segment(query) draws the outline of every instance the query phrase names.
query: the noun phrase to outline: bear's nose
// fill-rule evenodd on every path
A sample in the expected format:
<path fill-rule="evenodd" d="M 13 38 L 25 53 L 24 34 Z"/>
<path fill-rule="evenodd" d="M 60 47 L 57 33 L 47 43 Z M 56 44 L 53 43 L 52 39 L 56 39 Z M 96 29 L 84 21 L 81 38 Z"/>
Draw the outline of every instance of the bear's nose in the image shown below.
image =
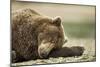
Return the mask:
<path fill-rule="evenodd" d="M 48 53 L 43 53 L 45 52 L 41 53 L 42 58 L 47 58 Z"/>

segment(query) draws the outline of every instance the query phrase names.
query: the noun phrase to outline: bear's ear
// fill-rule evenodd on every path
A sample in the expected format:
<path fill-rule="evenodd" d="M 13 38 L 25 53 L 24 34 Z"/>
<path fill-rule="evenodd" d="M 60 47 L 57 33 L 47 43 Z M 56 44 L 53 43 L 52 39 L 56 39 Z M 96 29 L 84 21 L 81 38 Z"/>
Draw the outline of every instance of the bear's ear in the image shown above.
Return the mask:
<path fill-rule="evenodd" d="M 58 17 L 53 18 L 53 24 L 57 25 L 58 26 L 62 25 L 61 24 L 61 17 L 57 16 Z"/>

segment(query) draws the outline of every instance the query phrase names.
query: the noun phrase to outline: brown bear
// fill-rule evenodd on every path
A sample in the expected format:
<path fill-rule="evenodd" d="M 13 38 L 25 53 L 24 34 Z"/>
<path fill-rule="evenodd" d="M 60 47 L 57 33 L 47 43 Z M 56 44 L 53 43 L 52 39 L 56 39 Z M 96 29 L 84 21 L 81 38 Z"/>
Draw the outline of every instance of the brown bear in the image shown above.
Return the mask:
<path fill-rule="evenodd" d="M 12 28 L 11 26 L 12 34 L 11 32 L 12 36 L 12 62 L 18 62 L 26 60 L 30 60 L 40 58 L 47 58 L 51 56 L 52 57 L 59 57 L 59 55 L 61 56 L 60 52 L 63 51 L 62 45 L 67 41 L 65 38 L 64 30 L 62 25 L 61 22 L 61 18 L 59 17 L 52 18 L 47 16 L 42 15 L 33 10 L 33 9 L 28 8 L 26 9 L 22 9 L 17 11 L 13 13 L 12 14 L 12 22 L 11 24 Z M 77 50 L 76 53 L 74 50 L 74 54 L 73 51 L 71 49 L 66 47 L 67 49 L 67 51 L 64 47 L 64 52 L 66 53 L 61 55 L 64 56 L 70 56 L 72 52 L 73 55 L 82 55 L 83 52 L 80 52 L 81 51 L 83 51 L 83 47 L 79 47 L 79 50 L 78 48 L 74 49 Z M 79 51 L 78 53 L 77 51 Z"/>

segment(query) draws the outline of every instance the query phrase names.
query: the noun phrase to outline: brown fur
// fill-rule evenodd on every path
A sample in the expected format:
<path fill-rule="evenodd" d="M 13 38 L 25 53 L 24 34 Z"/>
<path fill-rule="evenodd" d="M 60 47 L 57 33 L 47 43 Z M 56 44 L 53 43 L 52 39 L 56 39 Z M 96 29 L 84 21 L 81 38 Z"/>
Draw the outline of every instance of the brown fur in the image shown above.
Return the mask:
<path fill-rule="evenodd" d="M 55 54 L 51 53 L 52 51 L 57 49 L 62 48 L 62 46 L 64 43 L 65 38 L 63 37 L 65 36 L 64 33 L 63 28 L 61 24 L 61 19 L 59 17 L 53 18 L 52 18 L 45 16 L 41 15 L 33 10 L 31 9 L 21 9 L 23 10 L 19 10 L 13 13 L 12 14 L 12 24 L 11 22 L 12 26 L 12 47 L 13 53 L 12 51 L 12 56 L 15 56 L 16 53 L 16 57 L 13 57 L 12 62 L 17 62 L 26 60 L 30 60 L 40 58 L 46 58 L 50 55 L 49 54 L 53 55 Z"/>
<path fill-rule="evenodd" d="M 84 47 L 76 46 L 72 46 L 74 47 L 64 47 L 60 49 L 57 49 L 53 51 L 49 54 L 49 57 L 68 57 L 77 56 L 81 56 L 82 55 L 84 51 Z"/>

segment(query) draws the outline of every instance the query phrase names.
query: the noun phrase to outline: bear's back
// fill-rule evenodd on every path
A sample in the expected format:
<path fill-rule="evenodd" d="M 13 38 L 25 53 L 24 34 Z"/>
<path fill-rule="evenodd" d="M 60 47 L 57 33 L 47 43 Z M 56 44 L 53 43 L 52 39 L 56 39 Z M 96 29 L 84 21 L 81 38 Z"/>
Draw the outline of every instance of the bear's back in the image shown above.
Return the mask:
<path fill-rule="evenodd" d="M 31 22 L 29 21 L 35 18 L 36 17 L 41 15 L 32 9 L 28 8 L 25 9 L 21 9 L 14 12 L 12 12 L 12 25 L 13 23 L 17 23 L 26 22 L 24 21 L 28 22 L 27 21 Z"/>

